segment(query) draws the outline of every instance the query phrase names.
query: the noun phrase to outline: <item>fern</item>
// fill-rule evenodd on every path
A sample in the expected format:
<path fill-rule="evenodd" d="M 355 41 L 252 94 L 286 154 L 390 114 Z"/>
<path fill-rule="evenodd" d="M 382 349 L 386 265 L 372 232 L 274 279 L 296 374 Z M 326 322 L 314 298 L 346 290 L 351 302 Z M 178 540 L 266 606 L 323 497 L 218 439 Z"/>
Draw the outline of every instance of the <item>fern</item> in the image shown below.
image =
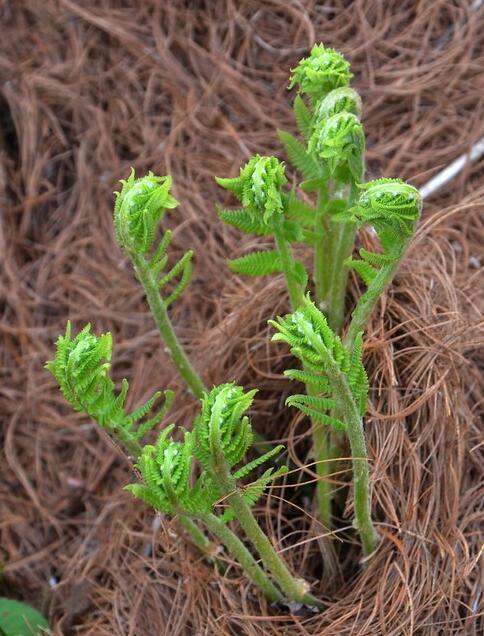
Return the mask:
<path fill-rule="evenodd" d="M 371 519 L 370 502 L 369 472 L 366 458 L 367 454 L 362 418 L 366 411 L 368 391 L 368 381 L 362 361 L 362 333 L 358 334 L 351 352 L 344 346 L 340 338 L 330 328 L 325 317 L 306 296 L 303 306 L 293 313 L 276 321 L 268 321 L 278 330 L 272 340 L 280 340 L 289 344 L 292 353 L 299 358 L 311 375 L 315 374 L 323 378 L 323 383 L 318 386 L 319 395 L 293 395 L 286 402 L 308 415 L 316 422 L 345 432 L 349 438 L 353 459 L 355 510 L 356 526 L 359 530 L 365 554 L 369 554 L 374 550 L 376 543 L 376 533 Z"/>
<path fill-rule="evenodd" d="M 352 75 L 349 69 L 349 64 L 343 56 L 333 49 L 326 48 L 321 44 L 319 45 L 314 45 L 310 53 L 310 56 L 301 60 L 295 69 L 292 69 L 292 76 L 289 84 L 289 88 L 296 86 L 301 94 L 307 94 L 313 105 L 323 98 L 333 89 L 348 85 Z"/>
<path fill-rule="evenodd" d="M 266 236 L 271 234 L 271 228 L 258 217 L 244 209 L 233 210 L 219 209 L 218 214 L 219 218 L 224 222 L 234 227 L 247 234 L 254 234 L 258 236 Z"/>

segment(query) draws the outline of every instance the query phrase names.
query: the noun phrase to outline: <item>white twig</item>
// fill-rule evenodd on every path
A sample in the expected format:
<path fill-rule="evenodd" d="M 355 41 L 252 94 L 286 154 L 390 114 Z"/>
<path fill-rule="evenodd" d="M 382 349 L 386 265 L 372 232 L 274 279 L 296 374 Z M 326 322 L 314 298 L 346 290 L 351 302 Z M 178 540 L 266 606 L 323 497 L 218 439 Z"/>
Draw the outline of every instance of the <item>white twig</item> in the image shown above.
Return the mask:
<path fill-rule="evenodd" d="M 470 152 L 462 155 L 455 160 L 448 166 L 436 175 L 420 188 L 421 197 L 425 199 L 433 194 L 460 173 L 467 164 L 477 160 L 484 154 L 484 137 L 471 148 Z"/>

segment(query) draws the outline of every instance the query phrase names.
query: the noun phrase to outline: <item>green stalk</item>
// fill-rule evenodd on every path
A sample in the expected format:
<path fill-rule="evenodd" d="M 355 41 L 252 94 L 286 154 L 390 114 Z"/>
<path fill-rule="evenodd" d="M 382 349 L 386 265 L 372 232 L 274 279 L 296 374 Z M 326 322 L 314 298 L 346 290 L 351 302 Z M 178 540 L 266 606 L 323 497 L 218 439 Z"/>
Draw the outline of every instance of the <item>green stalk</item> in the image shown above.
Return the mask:
<path fill-rule="evenodd" d="M 328 530 L 331 526 L 331 486 L 328 480 L 328 475 L 330 471 L 330 464 L 327 460 L 331 458 L 328 433 L 319 423 L 311 421 L 316 465 L 316 472 L 318 476 L 317 487 L 317 500 L 320 520 Z M 303 291 L 295 276 L 295 263 L 290 246 L 284 236 L 282 230 L 282 220 L 277 216 L 273 220 L 273 229 L 277 247 L 282 263 L 293 312 L 303 303 Z M 311 386 L 306 386 L 306 391 L 308 395 L 312 394 Z M 325 261 L 321 261 L 325 266 Z"/>
<path fill-rule="evenodd" d="M 344 264 L 345 259 L 351 255 L 355 239 L 356 231 L 356 225 L 349 223 L 338 223 L 330 222 L 328 244 L 329 242 L 329 256 L 331 263 L 327 293 L 325 300 L 326 311 L 329 324 L 335 333 L 340 333 L 344 323 L 345 313 L 344 315 L 348 269 Z M 348 205 L 351 207 L 354 203 L 357 196 L 357 189 L 356 184 L 352 182 Z"/>
<path fill-rule="evenodd" d="M 298 281 L 295 269 L 295 262 L 291 248 L 284 236 L 281 215 L 273 214 L 272 226 L 278 252 L 281 259 L 284 274 L 292 308 L 294 311 L 302 304 L 304 291 Z"/>
<path fill-rule="evenodd" d="M 168 349 L 173 362 L 178 371 L 194 395 L 200 399 L 205 391 L 205 387 L 200 377 L 194 369 L 179 342 L 172 325 L 165 306 L 159 292 L 157 282 L 144 257 L 134 251 L 130 251 L 130 256 L 133 262 L 137 276 L 143 286 L 148 302 L 161 336 L 165 344 Z"/>
<path fill-rule="evenodd" d="M 322 306 L 327 296 L 329 284 L 329 275 L 331 267 L 328 238 L 328 221 L 327 206 L 329 202 L 329 187 L 320 188 L 318 195 L 315 224 L 315 233 L 317 237 L 314 249 L 314 276 L 316 304 L 325 312 L 327 308 Z"/>
<path fill-rule="evenodd" d="M 372 522 L 371 516 L 369 470 L 366 445 L 362 418 L 359 413 L 346 378 L 339 366 L 331 357 L 322 343 L 317 338 L 311 338 L 312 344 L 319 353 L 323 361 L 337 400 L 340 405 L 341 420 L 346 424 L 346 431 L 350 444 L 352 459 L 354 490 L 354 505 L 356 526 L 361 538 L 363 554 L 367 557 L 374 552 L 377 542 L 377 534 Z"/>
<path fill-rule="evenodd" d="M 265 566 L 272 574 L 276 582 L 284 593 L 287 599 L 315 607 L 322 608 L 322 603 L 308 592 L 308 586 L 306 582 L 293 576 L 279 555 L 266 535 L 259 526 L 250 508 L 239 491 L 222 454 L 220 453 L 213 459 L 213 472 L 221 488 L 222 493 L 226 498 L 241 526 L 256 550 Z"/>
<path fill-rule="evenodd" d="M 277 588 L 276 588 L 248 550 L 236 535 L 212 513 L 202 513 L 197 516 L 228 550 L 239 563 L 248 577 L 256 586 L 260 588 L 266 598 L 273 603 L 282 600 L 282 595 Z"/>
<path fill-rule="evenodd" d="M 214 547 L 210 541 L 192 520 L 185 515 L 180 514 L 180 522 L 182 526 L 188 534 L 193 542 L 208 559 L 212 561 L 214 554 Z M 113 427 L 109 430 L 114 436 L 118 438 L 129 454 L 134 460 L 138 460 L 142 452 L 142 448 L 139 442 L 129 435 L 129 433 L 120 427 Z"/>
<path fill-rule="evenodd" d="M 398 258 L 391 262 L 382 266 L 354 310 L 348 331 L 343 341 L 348 350 L 351 351 L 358 333 L 365 330 L 368 321 L 378 301 L 392 281 L 410 242 L 410 238 L 405 244 Z"/>
<path fill-rule="evenodd" d="M 190 537 L 193 543 L 210 561 L 215 557 L 215 547 L 209 540 L 192 519 L 185 515 L 180 515 L 179 519 L 181 525 Z"/>

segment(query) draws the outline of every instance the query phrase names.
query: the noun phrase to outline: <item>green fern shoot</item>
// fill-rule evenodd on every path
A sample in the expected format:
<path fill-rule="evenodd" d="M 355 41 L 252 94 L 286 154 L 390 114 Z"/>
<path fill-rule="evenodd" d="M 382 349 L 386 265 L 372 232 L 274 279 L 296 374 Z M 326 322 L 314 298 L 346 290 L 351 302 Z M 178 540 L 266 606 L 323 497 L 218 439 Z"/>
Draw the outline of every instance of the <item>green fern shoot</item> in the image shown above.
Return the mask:
<path fill-rule="evenodd" d="M 137 180 L 133 170 L 128 179 L 120 181 L 123 186 L 121 192 L 115 192 L 114 221 L 117 241 L 124 252 L 132 261 L 136 274 L 144 289 L 150 307 L 162 338 L 175 366 L 189 388 L 196 397 L 200 398 L 205 389 L 202 381 L 190 362 L 173 329 L 168 312 L 170 305 L 178 299 L 189 284 L 192 271 L 192 251 L 186 252 L 182 258 L 167 270 L 168 257 L 167 250 L 173 237 L 170 230 L 165 231 L 157 247 L 153 250 L 157 235 L 159 225 L 167 209 L 173 209 L 180 204 L 170 193 L 172 181 L 170 176 L 160 177 L 150 174 Z"/>
<path fill-rule="evenodd" d="M 371 502 L 367 453 L 362 419 L 366 411 L 368 391 L 368 381 L 362 362 L 362 333 L 358 334 L 353 351 L 349 352 L 329 326 L 325 316 L 307 297 L 298 311 L 269 323 L 278 330 L 272 339 L 286 342 L 295 356 L 301 360 L 305 370 L 304 374 L 297 370 L 285 371 L 290 379 L 302 380 L 314 389 L 313 395 L 293 395 L 286 401 L 287 405 L 297 408 L 321 426 L 328 426 L 338 431 L 343 431 L 348 437 L 352 453 L 354 496 L 355 524 L 360 534 L 364 555 L 368 556 L 375 550 L 377 536 L 371 518 Z"/>

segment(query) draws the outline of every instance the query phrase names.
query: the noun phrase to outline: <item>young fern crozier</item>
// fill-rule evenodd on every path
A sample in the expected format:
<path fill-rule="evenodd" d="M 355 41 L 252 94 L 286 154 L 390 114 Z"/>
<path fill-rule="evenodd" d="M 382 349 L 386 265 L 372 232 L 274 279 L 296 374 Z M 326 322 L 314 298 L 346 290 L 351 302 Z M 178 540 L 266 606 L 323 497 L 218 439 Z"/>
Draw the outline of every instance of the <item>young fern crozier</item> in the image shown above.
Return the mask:
<path fill-rule="evenodd" d="M 168 308 L 185 290 L 191 278 L 193 252 L 189 251 L 164 274 L 168 259 L 167 252 L 172 236 L 171 230 L 166 231 L 153 253 L 149 255 L 154 245 L 159 224 L 167 209 L 172 209 L 178 206 L 178 202 L 170 193 L 172 180 L 170 176 L 158 177 L 151 174 L 136 180 L 133 170 L 129 178 L 120 182 L 124 185 L 120 193 L 116 192 L 116 200 L 114 212 L 114 221 L 118 243 L 133 264 L 136 274 L 144 289 L 151 310 L 161 336 L 176 368 L 194 395 L 200 399 L 205 389 L 204 384 L 190 362 L 175 333 L 168 314 Z M 166 286 L 178 280 L 173 290 L 167 294 L 161 295 Z"/>

